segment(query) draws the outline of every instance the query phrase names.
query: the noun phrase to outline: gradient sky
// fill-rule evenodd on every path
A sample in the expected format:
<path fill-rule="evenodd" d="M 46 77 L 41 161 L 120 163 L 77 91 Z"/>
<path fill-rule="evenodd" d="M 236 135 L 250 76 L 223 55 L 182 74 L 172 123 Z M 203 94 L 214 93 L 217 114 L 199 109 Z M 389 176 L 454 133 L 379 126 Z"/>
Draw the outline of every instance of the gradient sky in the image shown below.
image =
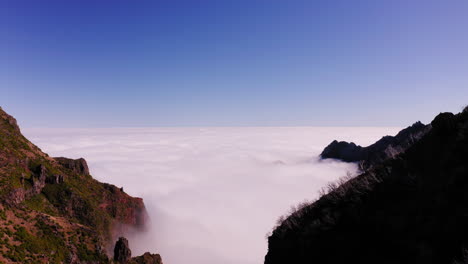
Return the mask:
<path fill-rule="evenodd" d="M 220 1 L 104 1 L 40 1 L 2 0 L 0 6 L 0 106 L 18 118 L 21 125 L 31 127 L 201 126 L 406 126 L 417 120 L 428 122 L 440 111 L 459 112 L 468 100 L 468 0 L 433 1 L 429 0 L 390 0 L 256 1 L 252 0 Z"/>

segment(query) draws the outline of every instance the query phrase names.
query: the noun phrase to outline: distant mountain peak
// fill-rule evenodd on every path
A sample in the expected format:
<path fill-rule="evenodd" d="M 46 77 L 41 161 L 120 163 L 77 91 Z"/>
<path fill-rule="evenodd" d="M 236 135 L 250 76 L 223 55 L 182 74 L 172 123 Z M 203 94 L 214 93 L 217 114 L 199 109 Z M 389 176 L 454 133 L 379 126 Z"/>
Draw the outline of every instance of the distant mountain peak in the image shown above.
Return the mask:
<path fill-rule="evenodd" d="M 387 159 L 395 157 L 410 147 L 420 139 L 431 129 L 431 125 L 425 125 L 419 121 L 417 121 L 412 125 L 402 130 L 396 136 L 385 136 L 370 146 L 364 147 L 357 145 L 352 142 L 339 141 L 335 140 L 326 147 L 322 152 L 320 156 L 324 159 L 332 158 L 348 162 L 358 162 L 360 170 L 364 171 L 381 162 Z"/>

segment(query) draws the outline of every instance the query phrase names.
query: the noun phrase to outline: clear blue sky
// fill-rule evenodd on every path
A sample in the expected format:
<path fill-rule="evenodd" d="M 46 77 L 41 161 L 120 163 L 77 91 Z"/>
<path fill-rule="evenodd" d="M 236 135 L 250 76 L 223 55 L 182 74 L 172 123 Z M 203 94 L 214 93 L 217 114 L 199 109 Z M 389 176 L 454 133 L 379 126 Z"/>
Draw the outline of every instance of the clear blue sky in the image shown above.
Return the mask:
<path fill-rule="evenodd" d="M 253 1 L 202 1 L 155 0 L 151 1 L 92 1 L 2 0 L 0 6 L 0 105 L 19 119 L 21 125 L 30 127 L 189 126 L 325 126 L 405 126 L 417 120 L 428 122 L 440 111 L 459 111 L 468 101 L 468 1 L 394 0 Z"/>

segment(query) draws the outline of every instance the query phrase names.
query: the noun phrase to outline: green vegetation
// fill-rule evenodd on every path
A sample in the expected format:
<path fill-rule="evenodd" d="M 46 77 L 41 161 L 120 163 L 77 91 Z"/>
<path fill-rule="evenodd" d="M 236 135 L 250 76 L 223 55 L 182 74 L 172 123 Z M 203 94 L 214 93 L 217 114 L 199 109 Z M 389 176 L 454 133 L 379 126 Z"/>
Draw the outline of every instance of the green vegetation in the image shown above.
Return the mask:
<path fill-rule="evenodd" d="M 0 219 L 4 221 L 8 219 L 7 218 L 5 210 L 1 210 L 0 208 Z"/>
<path fill-rule="evenodd" d="M 45 252 L 50 252 L 50 256 L 52 263 L 59 263 L 65 260 L 65 256 L 68 251 L 62 237 L 58 235 L 54 228 L 44 223 L 42 220 L 38 219 L 36 225 L 39 231 L 35 236 L 29 232 L 22 226 L 16 227 L 16 231 L 14 234 L 14 239 L 22 244 L 16 245 L 12 247 L 6 256 L 12 260 L 23 263 L 28 260 L 34 260 L 36 255 Z"/>
<path fill-rule="evenodd" d="M 101 250 L 109 240 L 114 221 L 130 222 L 132 216 L 128 214 L 128 208 L 142 206 L 141 201 L 133 199 L 114 186 L 98 182 L 91 177 L 88 172 L 84 173 L 80 170 L 73 167 L 74 162 L 65 165 L 56 159 L 51 158 L 27 140 L 20 132 L 14 119 L 0 109 L 0 255 L 16 263 L 67 263 L 71 257 L 76 257 L 83 262 L 93 262 L 104 263 L 108 262 L 107 256 Z"/>

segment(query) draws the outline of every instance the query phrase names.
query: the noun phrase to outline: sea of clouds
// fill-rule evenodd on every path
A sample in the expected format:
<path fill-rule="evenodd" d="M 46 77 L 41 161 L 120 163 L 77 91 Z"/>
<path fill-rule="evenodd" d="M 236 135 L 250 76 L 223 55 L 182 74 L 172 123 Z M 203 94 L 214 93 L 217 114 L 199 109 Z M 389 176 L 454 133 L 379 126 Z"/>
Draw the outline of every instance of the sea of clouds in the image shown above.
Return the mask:
<path fill-rule="evenodd" d="M 320 161 L 318 156 L 324 147 L 334 139 L 353 141 L 358 144 L 367 145 L 378 140 L 382 135 L 395 135 L 400 128 L 338 127 L 329 128 L 315 127 L 269 127 L 243 128 L 114 128 L 92 129 L 55 129 L 45 128 L 23 129 L 26 136 L 43 150 L 53 156 L 63 156 L 73 158 L 84 157 L 88 162 L 92 175 L 100 181 L 108 182 L 124 188 L 127 193 L 144 198 L 151 220 L 151 229 L 139 237 L 128 237 L 133 256 L 148 251 L 161 253 L 164 263 L 175 264 L 261 264 L 267 251 L 266 234 L 270 232 L 279 217 L 288 212 L 290 207 L 303 201 L 317 199 L 318 191 L 329 182 L 345 176 L 347 172 L 356 173 L 356 166 L 331 160 Z"/>

